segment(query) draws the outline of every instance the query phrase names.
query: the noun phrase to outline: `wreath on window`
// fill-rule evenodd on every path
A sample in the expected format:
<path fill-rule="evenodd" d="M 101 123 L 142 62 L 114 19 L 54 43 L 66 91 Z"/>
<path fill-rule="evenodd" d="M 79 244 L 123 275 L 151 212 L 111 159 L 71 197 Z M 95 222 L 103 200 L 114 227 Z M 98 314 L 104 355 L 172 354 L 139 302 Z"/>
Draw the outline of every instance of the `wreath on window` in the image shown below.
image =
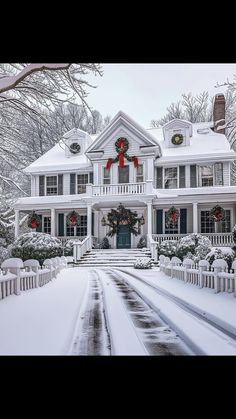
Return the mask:
<path fill-rule="evenodd" d="M 29 228 L 36 228 L 40 225 L 40 221 L 41 221 L 39 216 L 33 211 L 28 215 L 27 224 Z"/>
<path fill-rule="evenodd" d="M 180 214 L 178 209 L 176 207 L 172 206 L 167 212 L 167 215 L 166 215 L 168 223 L 176 223 L 178 220 Z"/>
<path fill-rule="evenodd" d="M 218 206 L 213 207 L 210 212 L 210 216 L 211 220 L 215 222 L 224 221 L 225 219 L 225 211 L 222 207 L 217 205 Z"/>
<path fill-rule="evenodd" d="M 119 160 L 119 167 L 123 168 L 124 166 L 124 158 L 125 158 L 129 161 L 134 163 L 134 167 L 137 168 L 138 166 L 138 158 L 135 156 L 130 156 L 126 153 L 129 147 L 129 143 L 127 139 L 123 137 L 119 137 L 115 143 L 115 147 L 117 154 L 117 156 L 113 159 L 114 158 L 109 158 L 106 165 L 106 169 L 109 170 L 112 164 L 118 162 Z"/>
<path fill-rule="evenodd" d="M 183 143 L 183 135 L 181 134 L 176 134 L 172 136 L 171 140 L 174 145 L 179 145 Z"/>
<path fill-rule="evenodd" d="M 71 212 L 67 214 L 66 221 L 67 225 L 72 227 L 75 226 L 79 226 L 80 224 L 80 215 L 74 210 L 71 211 Z"/>
<path fill-rule="evenodd" d="M 75 154 L 79 153 L 81 148 L 79 144 L 75 142 L 76 143 L 72 143 L 70 146 L 70 151 L 74 154 Z"/>

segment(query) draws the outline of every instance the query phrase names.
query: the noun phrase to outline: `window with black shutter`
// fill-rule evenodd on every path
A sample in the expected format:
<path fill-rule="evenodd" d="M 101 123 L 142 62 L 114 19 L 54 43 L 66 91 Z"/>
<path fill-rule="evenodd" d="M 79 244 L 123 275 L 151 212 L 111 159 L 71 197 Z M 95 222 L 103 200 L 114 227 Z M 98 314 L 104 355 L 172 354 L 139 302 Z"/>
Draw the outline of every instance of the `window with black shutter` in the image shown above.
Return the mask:
<path fill-rule="evenodd" d="M 62 175 L 58 175 L 58 195 L 63 195 L 63 175 L 61 174 Z"/>
<path fill-rule="evenodd" d="M 185 180 L 185 166 L 179 166 L 179 188 L 184 188 L 186 187 Z"/>
<path fill-rule="evenodd" d="M 70 174 L 70 194 L 75 194 L 75 185 L 76 179 L 75 174 Z"/>
<path fill-rule="evenodd" d="M 157 219 L 156 223 L 157 227 L 157 234 L 163 234 L 163 210 L 161 209 L 157 209 L 156 211 Z"/>

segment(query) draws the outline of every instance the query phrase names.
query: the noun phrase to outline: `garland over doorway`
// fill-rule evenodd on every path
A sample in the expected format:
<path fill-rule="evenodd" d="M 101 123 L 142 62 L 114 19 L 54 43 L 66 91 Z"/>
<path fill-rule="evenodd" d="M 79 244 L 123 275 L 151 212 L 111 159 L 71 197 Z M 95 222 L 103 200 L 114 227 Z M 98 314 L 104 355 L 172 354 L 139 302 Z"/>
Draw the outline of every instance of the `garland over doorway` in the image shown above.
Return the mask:
<path fill-rule="evenodd" d="M 101 221 L 103 226 L 109 226 L 110 228 L 109 233 L 108 231 L 107 236 L 112 237 L 116 234 L 118 233 L 119 227 L 119 226 L 124 225 L 128 226 L 130 230 L 130 232 L 136 236 L 141 233 L 140 232 L 140 225 L 144 224 L 145 222 L 144 217 L 139 218 L 137 212 L 135 211 L 133 212 L 129 209 L 127 209 L 120 203 L 116 210 L 112 209 L 107 215 L 107 221 L 104 216 Z M 137 222 L 138 223 L 138 227 L 136 227 Z"/>

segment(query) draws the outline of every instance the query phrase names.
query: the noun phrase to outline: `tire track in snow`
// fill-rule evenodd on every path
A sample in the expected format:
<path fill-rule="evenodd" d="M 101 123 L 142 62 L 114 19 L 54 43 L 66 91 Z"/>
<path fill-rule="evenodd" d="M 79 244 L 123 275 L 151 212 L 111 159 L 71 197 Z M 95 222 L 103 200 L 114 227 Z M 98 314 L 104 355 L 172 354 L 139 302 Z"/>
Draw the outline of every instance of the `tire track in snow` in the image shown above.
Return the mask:
<path fill-rule="evenodd" d="M 90 271 L 89 278 L 88 288 L 81 308 L 80 317 L 77 324 L 76 331 L 72 344 L 72 348 L 69 354 L 72 355 L 89 355 L 93 356 L 100 355 L 111 355 L 111 348 L 110 339 L 107 327 L 104 309 L 102 287 L 95 271 Z"/>

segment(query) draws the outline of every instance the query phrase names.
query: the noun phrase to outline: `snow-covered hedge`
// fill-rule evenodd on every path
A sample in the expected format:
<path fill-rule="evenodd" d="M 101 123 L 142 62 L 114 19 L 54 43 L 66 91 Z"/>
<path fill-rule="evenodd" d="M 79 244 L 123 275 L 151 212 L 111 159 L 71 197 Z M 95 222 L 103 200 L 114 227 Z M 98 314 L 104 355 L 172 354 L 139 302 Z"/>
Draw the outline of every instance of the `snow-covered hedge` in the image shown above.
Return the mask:
<path fill-rule="evenodd" d="M 231 268 L 232 263 L 236 257 L 236 255 L 235 251 L 231 248 L 212 248 L 212 250 L 206 255 L 205 259 L 211 264 L 212 264 L 214 260 L 219 259 L 224 259 L 227 263 L 230 270 Z"/>
<path fill-rule="evenodd" d="M 135 262 L 134 263 L 134 268 L 139 269 L 148 269 L 152 268 L 152 262 L 151 258 L 145 257 L 141 257 L 143 258 L 137 258 Z"/>
<path fill-rule="evenodd" d="M 187 257 L 192 259 L 196 262 L 197 262 L 202 259 L 205 259 L 206 255 L 210 252 L 211 248 L 211 244 L 210 240 L 206 237 L 199 234 L 193 233 L 191 234 L 183 237 L 178 241 L 176 249 L 176 256 L 182 260 Z M 191 253 L 192 257 L 189 257 Z"/>
<path fill-rule="evenodd" d="M 60 240 L 48 234 L 44 233 L 34 232 L 29 232 L 31 233 L 26 233 L 17 238 L 13 244 L 11 252 L 13 257 L 20 257 L 23 261 L 29 259 L 36 259 L 42 264 L 45 259 L 63 255 L 63 249 Z"/>
<path fill-rule="evenodd" d="M 68 241 L 67 239 L 64 249 L 64 256 L 72 256 L 73 254 L 73 244 L 75 240 L 76 239 L 69 239 Z"/>
<path fill-rule="evenodd" d="M 158 252 L 159 255 L 163 255 L 167 257 L 171 257 L 176 256 L 176 251 L 177 243 L 179 243 L 175 240 L 163 240 L 160 245 L 157 246 Z"/>
<path fill-rule="evenodd" d="M 9 252 L 7 248 L 3 246 L 0 246 L 0 265 L 1 265 L 3 261 L 9 258 L 10 256 Z"/>

